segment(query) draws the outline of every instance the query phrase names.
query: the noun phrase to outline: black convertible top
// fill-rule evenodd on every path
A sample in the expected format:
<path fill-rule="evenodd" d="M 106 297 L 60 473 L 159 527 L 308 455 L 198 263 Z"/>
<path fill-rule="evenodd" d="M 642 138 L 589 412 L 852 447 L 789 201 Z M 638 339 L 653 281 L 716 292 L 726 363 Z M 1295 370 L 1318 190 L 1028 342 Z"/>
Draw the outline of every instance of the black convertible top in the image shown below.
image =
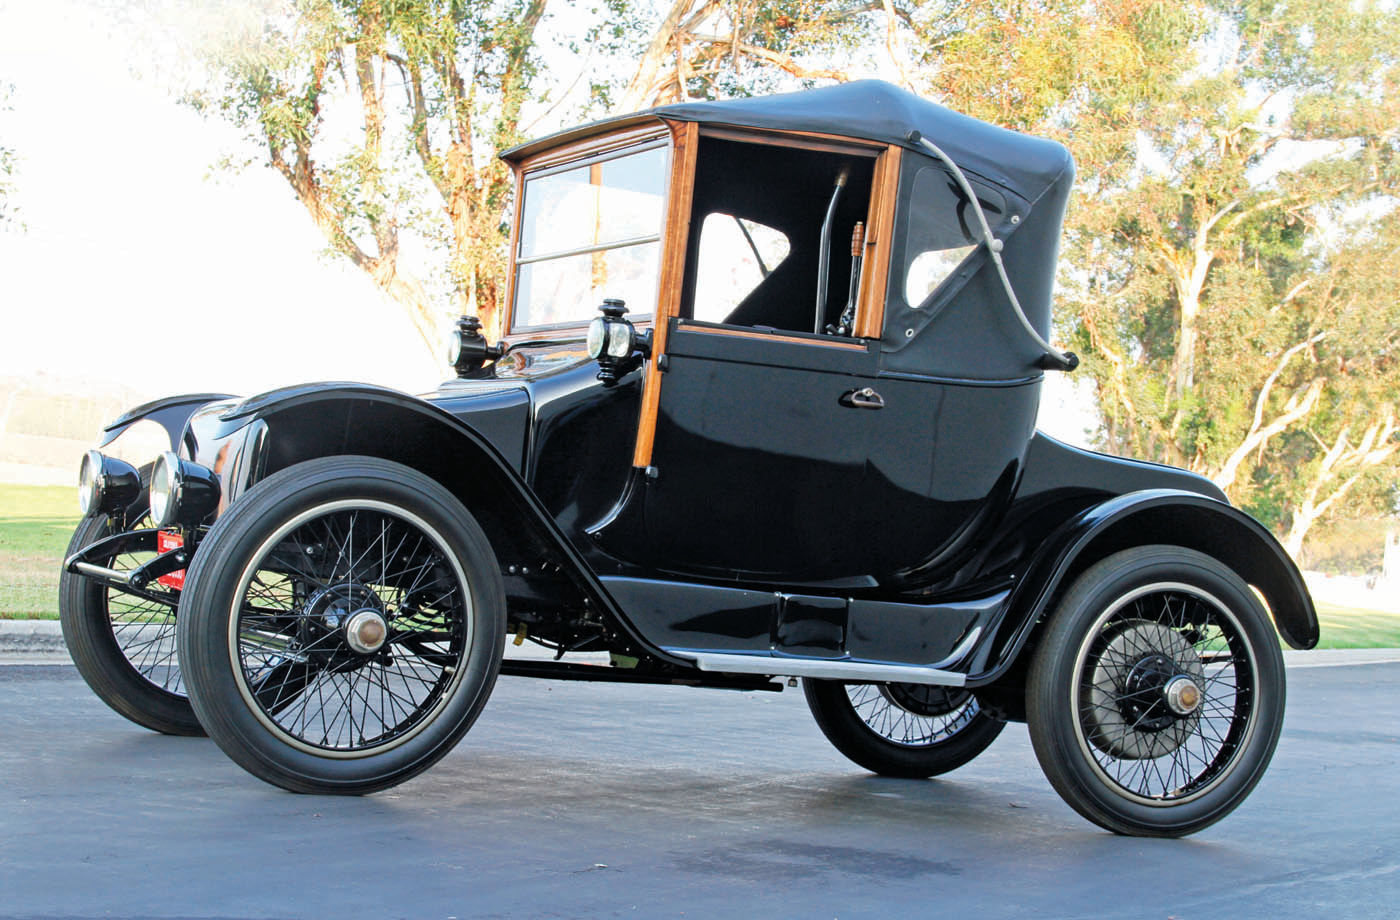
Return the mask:
<path fill-rule="evenodd" d="M 504 160 L 515 161 L 575 138 L 588 136 L 646 115 L 681 121 L 781 130 L 812 131 L 899 145 L 926 155 L 925 148 L 909 139 L 910 130 L 917 130 L 941 147 L 965 170 L 1002 185 L 1033 202 L 1054 185 L 1073 179 L 1073 163 L 1067 150 L 1059 143 L 1010 131 L 952 111 L 891 84 L 876 80 L 864 80 L 800 92 L 721 101 L 680 103 L 654 108 L 645 113 L 608 119 L 517 146 L 500 154 Z"/>

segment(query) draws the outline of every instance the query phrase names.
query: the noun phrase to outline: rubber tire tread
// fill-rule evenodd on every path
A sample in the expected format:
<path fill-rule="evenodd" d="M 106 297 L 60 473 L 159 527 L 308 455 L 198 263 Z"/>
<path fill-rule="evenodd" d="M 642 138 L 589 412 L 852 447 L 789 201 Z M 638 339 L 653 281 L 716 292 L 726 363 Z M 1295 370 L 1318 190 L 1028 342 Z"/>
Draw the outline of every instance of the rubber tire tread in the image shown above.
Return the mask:
<path fill-rule="evenodd" d="M 504 587 L 494 553 L 484 532 L 455 496 L 437 482 L 406 466 L 371 457 L 340 456 L 315 459 L 287 468 L 260 482 L 218 519 L 197 552 L 186 579 L 186 597 L 199 613 L 179 620 L 181 661 L 193 706 L 214 741 L 237 764 L 264 781 L 297 793 L 356 795 L 387 789 L 422 773 L 449 752 L 473 724 L 487 701 L 499 671 L 503 653 L 506 613 Z M 372 499 L 405 507 L 435 526 L 456 552 L 472 593 L 473 636 L 464 666 L 463 682 L 445 708 L 413 738 L 381 754 L 349 759 L 322 757 L 296 749 L 274 734 L 251 713 L 238 688 L 227 644 L 231 595 L 252 552 L 280 525 L 300 511 L 326 502 L 353 498 Z"/>
<path fill-rule="evenodd" d="M 1286 694 L 1284 670 L 1278 635 L 1268 613 L 1246 583 L 1231 568 L 1203 553 L 1172 545 L 1147 545 L 1120 551 L 1096 563 L 1077 578 L 1058 605 L 1035 651 L 1027 681 L 1027 721 L 1033 748 L 1046 777 L 1068 805 L 1090 821 L 1119 835 L 1174 838 L 1196 833 L 1225 817 L 1247 797 L 1267 769 L 1281 732 Z M 1257 657 L 1256 723 L 1250 744 L 1223 783 L 1197 800 L 1172 806 L 1150 806 L 1126 800 L 1093 771 L 1079 745 L 1072 720 L 1079 717 L 1069 709 L 1070 682 L 1084 632 L 1106 606 L 1135 587 L 1160 581 L 1176 581 L 1201 587 L 1229 606 L 1238 619 Z"/>
<path fill-rule="evenodd" d="M 79 673 L 97 696 L 114 711 L 136 724 L 163 734 L 182 736 L 201 736 L 205 733 L 187 697 L 164 690 L 144 678 L 122 652 L 112 629 L 102 586 L 88 578 L 65 570 L 60 575 L 58 602 L 63 639 Z M 65 558 L 111 534 L 109 517 L 105 514 L 84 516 L 69 543 Z"/>
<path fill-rule="evenodd" d="M 803 690 L 810 710 L 820 730 L 839 752 L 858 765 L 878 775 L 900 778 L 924 779 L 957 769 L 977 757 L 999 736 L 1006 724 L 979 712 L 965 728 L 946 740 L 923 748 L 911 748 L 893 743 L 869 728 L 856 712 L 846 693 L 846 684 L 840 681 L 803 678 Z"/>

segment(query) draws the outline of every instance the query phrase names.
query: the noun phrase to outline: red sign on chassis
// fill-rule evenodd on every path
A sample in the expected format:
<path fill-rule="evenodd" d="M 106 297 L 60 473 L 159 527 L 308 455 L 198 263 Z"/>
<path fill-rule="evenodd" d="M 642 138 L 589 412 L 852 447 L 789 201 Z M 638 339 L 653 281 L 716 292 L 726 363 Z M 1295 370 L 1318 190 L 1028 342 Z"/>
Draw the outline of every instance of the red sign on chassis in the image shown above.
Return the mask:
<path fill-rule="evenodd" d="M 164 553 L 182 547 L 184 542 L 181 534 L 165 531 L 157 531 L 157 553 Z M 168 588 L 179 590 L 184 587 L 185 570 L 181 569 L 166 575 L 160 576 L 156 579 L 158 583 Z"/>

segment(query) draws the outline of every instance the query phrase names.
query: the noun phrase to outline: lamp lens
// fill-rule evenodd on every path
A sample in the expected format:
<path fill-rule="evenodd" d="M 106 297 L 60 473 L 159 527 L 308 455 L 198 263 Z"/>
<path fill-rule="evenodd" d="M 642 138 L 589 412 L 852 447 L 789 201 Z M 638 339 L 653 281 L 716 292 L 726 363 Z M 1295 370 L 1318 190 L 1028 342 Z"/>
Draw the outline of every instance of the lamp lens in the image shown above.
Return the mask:
<path fill-rule="evenodd" d="M 629 356 L 633 350 L 634 336 L 634 330 L 630 323 L 624 322 L 608 323 L 608 335 L 607 352 L 610 357 L 620 360 Z"/>
<path fill-rule="evenodd" d="M 102 494 L 101 455 L 95 450 L 85 454 L 80 466 L 78 497 L 81 511 L 85 514 L 94 513 L 101 505 Z"/>
<path fill-rule="evenodd" d="M 587 330 L 586 343 L 586 349 L 590 359 L 596 359 L 601 356 L 607 334 L 607 324 L 603 318 L 599 317 L 591 321 Z"/>
<path fill-rule="evenodd" d="M 156 461 L 152 471 L 150 486 L 150 505 L 152 518 L 157 527 L 164 527 L 173 522 L 175 515 L 175 494 L 178 478 L 178 459 L 172 452 L 165 452 Z"/>
<path fill-rule="evenodd" d="M 462 349 L 462 336 L 460 330 L 453 329 L 448 337 L 447 346 L 447 361 L 449 365 L 456 365 L 461 355 Z"/>

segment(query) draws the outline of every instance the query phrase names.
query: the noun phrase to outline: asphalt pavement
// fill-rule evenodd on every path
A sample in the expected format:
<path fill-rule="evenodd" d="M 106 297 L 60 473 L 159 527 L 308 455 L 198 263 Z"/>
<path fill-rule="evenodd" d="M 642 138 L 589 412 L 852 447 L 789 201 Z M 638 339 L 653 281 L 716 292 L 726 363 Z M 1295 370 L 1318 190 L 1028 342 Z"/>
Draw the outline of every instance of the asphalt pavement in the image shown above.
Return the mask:
<path fill-rule="evenodd" d="M 1060 801 L 1038 770 L 1024 726 L 1013 724 L 979 760 L 937 781 L 874 778 L 840 757 L 818 732 L 796 690 L 777 694 L 501 679 L 486 712 L 462 744 L 430 772 L 389 792 L 358 798 L 300 797 L 263 784 L 231 763 L 206 739 L 168 738 L 145 731 L 106 709 L 67 664 L 0 666 L 0 918 L 915 917 L 1022 918 L 1395 918 L 1400 903 L 1400 663 L 1355 663 L 1379 655 L 1290 658 L 1288 715 L 1278 754 L 1259 788 L 1231 817 L 1194 837 L 1177 841 L 1118 838 L 1083 821 Z"/>

